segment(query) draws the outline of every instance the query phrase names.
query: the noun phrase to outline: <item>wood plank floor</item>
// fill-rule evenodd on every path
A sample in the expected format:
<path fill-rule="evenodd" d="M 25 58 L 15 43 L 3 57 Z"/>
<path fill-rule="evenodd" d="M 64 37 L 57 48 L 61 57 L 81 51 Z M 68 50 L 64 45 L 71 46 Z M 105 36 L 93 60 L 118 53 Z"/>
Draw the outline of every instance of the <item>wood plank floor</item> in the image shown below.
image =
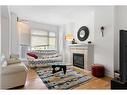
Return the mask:
<path fill-rule="evenodd" d="M 91 80 L 85 83 L 81 84 L 74 88 L 74 90 L 78 89 L 76 90 L 91 89 L 110 89 L 110 82 L 111 78 L 110 77 L 106 77 L 100 78 L 93 77 Z M 36 70 L 30 69 L 29 70 L 27 77 L 26 83 L 24 87 L 20 88 L 17 89 L 22 89 L 33 90 L 31 89 L 40 90 L 38 89 L 42 90 L 40 89 L 44 90 L 48 89 L 47 88 L 40 78 L 39 77 L 35 71 Z M 91 72 L 90 71 L 82 70 L 82 72 L 86 73 L 90 75 L 91 75 Z"/>

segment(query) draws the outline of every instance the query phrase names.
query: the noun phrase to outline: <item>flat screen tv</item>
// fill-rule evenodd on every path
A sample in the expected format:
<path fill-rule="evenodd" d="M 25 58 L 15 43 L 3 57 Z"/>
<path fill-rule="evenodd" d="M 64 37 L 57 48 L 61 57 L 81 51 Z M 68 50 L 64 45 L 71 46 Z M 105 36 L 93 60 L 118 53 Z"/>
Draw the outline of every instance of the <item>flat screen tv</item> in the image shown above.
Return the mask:
<path fill-rule="evenodd" d="M 120 54 L 120 80 L 123 82 L 127 82 L 127 30 L 120 30 L 120 39 L 119 37 L 120 41 L 119 44 L 120 48 L 119 46 L 120 52 L 119 51 Z"/>

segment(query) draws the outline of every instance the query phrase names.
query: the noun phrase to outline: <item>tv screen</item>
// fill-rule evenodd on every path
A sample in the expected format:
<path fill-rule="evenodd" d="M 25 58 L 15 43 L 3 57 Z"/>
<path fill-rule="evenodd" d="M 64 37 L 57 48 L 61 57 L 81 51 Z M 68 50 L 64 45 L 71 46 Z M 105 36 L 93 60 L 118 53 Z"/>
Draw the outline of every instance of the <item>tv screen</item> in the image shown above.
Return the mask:
<path fill-rule="evenodd" d="M 120 46 L 119 44 L 120 48 L 120 78 L 122 82 L 127 82 L 127 30 L 120 30 L 120 39 L 119 37 L 120 41 Z"/>

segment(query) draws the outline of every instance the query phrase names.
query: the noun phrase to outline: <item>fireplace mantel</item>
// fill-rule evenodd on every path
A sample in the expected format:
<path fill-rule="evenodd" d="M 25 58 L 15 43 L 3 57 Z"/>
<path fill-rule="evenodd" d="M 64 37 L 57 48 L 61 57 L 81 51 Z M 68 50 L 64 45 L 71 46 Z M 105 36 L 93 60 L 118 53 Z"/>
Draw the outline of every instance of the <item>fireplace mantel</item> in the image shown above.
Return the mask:
<path fill-rule="evenodd" d="M 92 44 L 71 44 L 70 46 L 69 44 L 70 50 L 70 63 L 73 63 L 73 53 L 82 54 L 84 54 L 84 68 L 88 70 L 91 70 L 91 66 L 94 62 L 94 45 Z"/>
<path fill-rule="evenodd" d="M 68 46 L 73 47 L 88 47 L 88 45 L 94 45 L 92 44 L 71 44 Z"/>

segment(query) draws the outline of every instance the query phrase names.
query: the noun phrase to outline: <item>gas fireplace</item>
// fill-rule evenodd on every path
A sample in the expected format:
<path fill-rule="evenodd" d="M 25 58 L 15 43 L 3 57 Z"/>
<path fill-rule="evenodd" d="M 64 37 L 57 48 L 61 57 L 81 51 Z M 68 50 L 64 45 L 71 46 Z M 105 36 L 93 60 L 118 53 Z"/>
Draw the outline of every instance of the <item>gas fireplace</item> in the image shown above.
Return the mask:
<path fill-rule="evenodd" d="M 84 54 L 77 53 L 73 53 L 73 66 L 74 66 L 84 69 Z"/>

